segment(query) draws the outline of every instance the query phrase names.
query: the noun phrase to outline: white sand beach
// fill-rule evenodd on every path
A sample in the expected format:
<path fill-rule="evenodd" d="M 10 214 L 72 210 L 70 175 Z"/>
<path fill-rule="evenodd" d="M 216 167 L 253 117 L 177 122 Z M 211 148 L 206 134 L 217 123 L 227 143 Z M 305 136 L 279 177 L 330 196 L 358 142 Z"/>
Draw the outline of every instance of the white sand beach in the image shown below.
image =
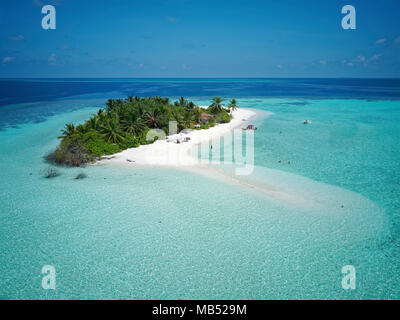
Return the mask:
<path fill-rule="evenodd" d="M 186 137 L 190 138 L 188 142 L 178 143 L 174 142 L 179 135 L 171 136 L 170 141 L 164 140 L 159 140 L 152 144 L 148 145 L 143 145 L 137 148 L 131 148 L 102 160 L 97 163 L 102 164 L 111 164 L 137 166 L 166 166 L 171 167 L 194 166 L 199 165 L 199 160 L 191 155 L 192 148 L 200 144 L 217 138 L 226 135 L 234 129 L 239 127 L 243 127 L 257 114 L 253 110 L 242 108 L 233 111 L 233 117 L 230 123 L 222 124 L 218 124 L 210 129 L 198 130 L 192 130 L 185 134 L 180 134 L 181 138 Z"/>

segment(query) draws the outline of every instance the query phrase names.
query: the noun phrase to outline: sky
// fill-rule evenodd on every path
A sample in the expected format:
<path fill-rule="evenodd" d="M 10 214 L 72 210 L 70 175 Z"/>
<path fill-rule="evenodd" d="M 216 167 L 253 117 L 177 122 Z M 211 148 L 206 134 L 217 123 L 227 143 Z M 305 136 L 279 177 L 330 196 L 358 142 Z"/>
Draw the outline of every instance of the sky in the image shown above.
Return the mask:
<path fill-rule="evenodd" d="M 266 77 L 361 77 L 366 78 L 385 77 L 400 78 L 400 1 L 396 0 L 249 0 L 245 1 L 233 0 L 111 0 L 0 0 L 0 78 L 40 77 Z M 56 10 L 56 30 L 46 30 L 42 29 L 42 6 L 52 4 Z M 342 7 L 349 4 L 356 8 L 356 30 L 346 30 L 342 29 Z"/>

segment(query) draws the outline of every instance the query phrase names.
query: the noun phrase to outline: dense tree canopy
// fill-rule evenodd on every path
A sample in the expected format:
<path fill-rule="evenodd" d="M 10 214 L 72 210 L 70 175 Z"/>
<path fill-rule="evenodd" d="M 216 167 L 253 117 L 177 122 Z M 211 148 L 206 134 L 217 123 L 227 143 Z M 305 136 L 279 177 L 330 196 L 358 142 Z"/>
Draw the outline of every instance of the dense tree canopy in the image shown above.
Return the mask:
<path fill-rule="evenodd" d="M 102 156 L 117 153 L 128 148 L 137 147 L 142 144 L 152 143 L 154 141 L 146 141 L 146 135 L 150 129 L 161 129 L 168 135 L 169 121 L 177 121 L 179 132 L 185 128 L 198 129 L 207 129 L 217 123 L 225 123 L 231 120 L 230 112 L 237 108 L 235 99 L 231 100 L 231 104 L 225 109 L 222 104 L 223 99 L 219 97 L 214 97 L 212 103 L 208 109 L 199 107 L 182 97 L 171 105 L 169 98 L 153 97 L 140 98 L 130 96 L 126 99 L 108 99 L 105 109 L 99 109 L 97 113 L 84 123 L 79 125 L 67 124 L 62 131 L 61 142 L 57 150 L 47 156 L 47 160 L 60 164 L 71 166 L 80 166 L 96 160 Z"/>

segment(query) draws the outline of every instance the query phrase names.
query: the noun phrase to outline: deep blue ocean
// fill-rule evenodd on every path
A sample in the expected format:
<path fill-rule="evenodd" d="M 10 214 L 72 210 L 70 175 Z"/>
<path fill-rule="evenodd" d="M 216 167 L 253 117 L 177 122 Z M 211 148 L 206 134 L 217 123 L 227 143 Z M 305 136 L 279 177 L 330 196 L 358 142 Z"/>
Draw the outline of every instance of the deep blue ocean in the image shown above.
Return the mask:
<path fill-rule="evenodd" d="M 0 130 L 7 126 L 15 126 L 26 121 L 38 122 L 49 116 L 59 112 L 66 112 L 65 106 L 46 108 L 42 106 L 39 111 L 36 107 L 19 106 L 19 111 L 10 112 L 3 106 L 33 102 L 49 102 L 79 96 L 90 98 L 101 97 L 106 93 L 111 97 L 128 96 L 140 96 L 197 97 L 210 98 L 216 96 L 233 96 L 238 98 L 253 97 L 327 99 L 333 98 L 346 99 L 400 100 L 400 79 L 267 79 L 257 78 L 243 79 L 239 78 L 235 79 L 187 79 L 183 78 L 171 79 L 106 79 L 75 79 L 71 78 L 65 79 L 0 79 Z"/>
<path fill-rule="evenodd" d="M 117 91 L 127 95 L 150 96 L 192 96 L 211 97 L 216 95 L 242 97 L 296 97 L 319 98 L 352 98 L 375 99 L 400 99 L 400 79 L 292 79 L 234 78 L 236 79 L 179 78 L 119 79 L 93 79 L 89 78 L 85 79 L 63 79 L 0 79 L 0 105 L 19 103 L 23 102 L 46 101 L 84 94 L 92 94 Z"/>
<path fill-rule="evenodd" d="M 6 299 L 400 299 L 400 79 L 22 79 L 2 79 L 0 85 L 0 297 Z M 108 98 L 123 98 L 127 96 L 166 96 L 172 99 L 184 96 L 200 105 L 209 104 L 212 97 L 237 98 L 239 106 L 273 113 L 255 120 L 255 171 L 244 181 L 282 190 L 304 200 L 296 205 L 269 198 L 245 188 L 191 172 L 164 168 L 119 168 L 108 166 L 90 166 L 86 168 L 60 168 L 61 176 L 54 179 L 44 179 L 42 173 L 47 166 L 42 157 L 57 146 L 60 131 L 65 123 L 81 123 L 104 105 Z M 45 265 L 53 265 L 57 273 L 57 290 L 43 290 L 41 268 Z M 353 265 L 358 274 L 356 290 L 343 290 L 342 285 L 342 266 Z M 78 181 L 73 178 L 83 170 L 88 179 Z M 312 119 L 312 124 L 304 126 L 303 119 Z"/>

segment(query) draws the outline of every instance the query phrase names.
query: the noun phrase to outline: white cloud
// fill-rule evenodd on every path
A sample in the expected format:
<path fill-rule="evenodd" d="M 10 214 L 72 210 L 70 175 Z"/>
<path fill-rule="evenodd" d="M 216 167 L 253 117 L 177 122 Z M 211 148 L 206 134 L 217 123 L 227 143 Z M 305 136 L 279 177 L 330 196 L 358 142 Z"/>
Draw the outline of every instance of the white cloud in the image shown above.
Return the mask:
<path fill-rule="evenodd" d="M 24 36 L 22 35 L 16 35 L 18 36 L 13 36 L 9 37 L 10 40 L 15 41 L 20 41 L 24 40 Z"/>
<path fill-rule="evenodd" d="M 363 55 L 360 55 L 355 58 L 351 60 L 349 60 L 345 59 L 341 61 L 342 65 L 344 65 L 350 67 L 362 66 L 367 67 L 370 63 L 378 61 L 383 55 L 382 53 L 380 54 L 376 54 L 368 58 Z"/>
<path fill-rule="evenodd" d="M 372 61 L 376 61 L 380 59 L 381 56 L 382 58 L 383 54 L 377 54 L 375 55 L 374 55 L 368 60 Z"/>
<path fill-rule="evenodd" d="M 385 38 L 381 38 L 383 39 L 379 39 L 374 43 L 377 44 L 381 44 L 387 41 L 387 39 Z"/>
<path fill-rule="evenodd" d="M 322 65 L 326 65 L 327 63 L 327 61 L 325 60 L 321 60 L 318 62 Z"/>
<path fill-rule="evenodd" d="M 15 60 L 15 57 L 5 57 L 2 59 L 2 63 L 7 63 L 11 62 Z"/>
<path fill-rule="evenodd" d="M 365 62 L 366 60 L 365 56 L 361 55 L 360 55 L 356 57 L 354 61 L 357 62 Z"/>

